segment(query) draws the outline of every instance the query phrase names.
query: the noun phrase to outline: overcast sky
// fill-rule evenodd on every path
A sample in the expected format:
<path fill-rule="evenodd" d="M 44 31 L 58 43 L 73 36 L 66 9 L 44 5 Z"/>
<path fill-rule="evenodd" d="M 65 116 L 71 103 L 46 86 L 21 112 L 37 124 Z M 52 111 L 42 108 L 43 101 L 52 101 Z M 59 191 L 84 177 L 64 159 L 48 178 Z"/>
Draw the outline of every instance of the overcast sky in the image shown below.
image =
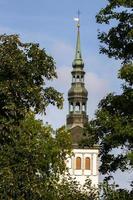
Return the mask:
<path fill-rule="evenodd" d="M 107 2 L 106 0 L 0 0 L 0 34 L 6 33 L 9 34 L 19 34 L 23 42 L 36 42 L 46 49 L 47 53 L 54 57 L 56 63 L 58 75 L 58 79 L 48 84 L 54 86 L 58 90 L 64 94 L 64 106 L 63 110 L 59 110 L 51 105 L 47 110 L 47 115 L 43 117 L 43 121 L 51 124 L 55 129 L 66 123 L 65 122 L 68 111 L 67 92 L 71 85 L 71 78 L 72 62 L 74 58 L 76 41 L 76 26 L 73 18 L 77 16 L 77 10 L 80 9 L 81 13 L 81 44 L 82 56 L 84 60 L 86 73 L 85 80 L 88 91 L 88 112 L 89 118 L 93 117 L 99 101 L 109 92 L 120 92 L 120 86 L 121 82 L 117 78 L 117 72 L 120 66 L 119 62 L 113 59 L 109 59 L 107 56 L 99 54 L 99 42 L 97 38 L 97 29 L 106 30 L 107 26 L 96 24 L 95 16 L 101 8 L 105 6 Z"/>

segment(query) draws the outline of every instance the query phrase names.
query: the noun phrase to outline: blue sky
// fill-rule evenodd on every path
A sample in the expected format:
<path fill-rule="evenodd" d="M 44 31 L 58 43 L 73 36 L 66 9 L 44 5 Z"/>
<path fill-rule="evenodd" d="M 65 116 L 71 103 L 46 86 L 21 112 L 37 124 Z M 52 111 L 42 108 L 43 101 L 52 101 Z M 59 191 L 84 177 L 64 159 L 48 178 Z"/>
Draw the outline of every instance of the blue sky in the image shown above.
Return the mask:
<path fill-rule="evenodd" d="M 70 87 L 71 80 L 71 76 L 70 72 L 72 69 L 71 65 L 74 57 L 76 38 L 76 26 L 73 20 L 77 13 L 79 8 L 81 12 L 81 46 L 83 58 L 85 63 L 86 79 L 86 87 L 89 93 L 88 100 L 88 114 L 91 119 L 94 115 L 97 105 L 101 98 L 111 91 L 119 91 L 120 86 L 120 82 L 117 78 L 117 71 L 120 64 L 114 60 L 107 57 L 107 56 L 99 54 L 99 42 L 97 38 L 97 30 L 100 29 L 105 30 L 107 26 L 96 24 L 95 16 L 101 8 L 105 6 L 107 1 L 105 0 L 100 1 L 98 0 L 93 1 L 83 0 L 48 0 L 22 0 L 0 0 L 0 33 L 16 33 L 20 35 L 21 39 L 25 42 L 38 42 L 48 53 L 54 57 L 56 63 L 58 75 L 58 79 L 50 83 L 50 85 L 55 86 L 58 90 L 64 94 L 64 108 L 62 111 L 50 106 L 47 110 L 47 115 L 43 116 L 43 120 L 49 122 L 55 129 L 65 123 L 67 112 L 68 114 L 67 92 Z"/>
<path fill-rule="evenodd" d="M 23 42 L 38 42 L 41 47 L 45 48 L 48 53 L 54 57 L 56 63 L 58 75 L 58 79 L 48 84 L 54 86 L 58 90 L 64 94 L 64 107 L 62 111 L 52 106 L 48 107 L 46 116 L 41 116 L 44 122 L 48 122 L 55 128 L 57 128 L 65 123 L 67 112 L 68 114 L 67 92 L 71 84 L 71 76 L 70 72 L 72 69 L 72 62 L 74 57 L 76 40 L 76 26 L 73 20 L 79 8 L 81 12 L 81 43 L 82 55 L 85 63 L 86 79 L 86 87 L 88 90 L 88 110 L 89 118 L 93 117 L 99 101 L 103 97 L 110 92 L 120 92 L 120 86 L 121 82 L 117 78 L 117 74 L 120 64 L 119 62 L 113 59 L 109 59 L 107 56 L 99 54 L 99 42 L 97 38 L 97 29 L 106 30 L 106 26 L 102 25 L 96 24 L 95 16 L 101 8 L 105 6 L 107 2 L 106 0 L 95 0 L 91 1 L 87 0 L 0 0 L 0 34 L 6 33 L 11 34 L 15 33 L 19 34 Z M 121 177 L 119 172 L 117 179 Z M 120 180 L 123 185 L 125 181 Z M 123 180 L 127 180 L 125 176 Z"/>

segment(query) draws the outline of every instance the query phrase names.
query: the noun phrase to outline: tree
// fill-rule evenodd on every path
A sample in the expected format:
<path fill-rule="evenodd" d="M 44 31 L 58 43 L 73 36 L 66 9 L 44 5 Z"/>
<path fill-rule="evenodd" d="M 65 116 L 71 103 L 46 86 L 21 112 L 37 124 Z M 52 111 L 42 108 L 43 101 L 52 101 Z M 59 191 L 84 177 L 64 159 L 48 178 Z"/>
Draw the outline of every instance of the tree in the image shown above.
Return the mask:
<path fill-rule="evenodd" d="M 1 136 L 1 142 L 6 135 L 5 132 L 8 131 L 8 133 L 13 130 L 14 126 L 18 125 L 20 120 L 24 118 L 25 114 L 31 110 L 36 113 L 40 113 L 45 112 L 46 107 L 50 104 L 57 105 L 58 107 L 62 107 L 62 103 L 63 99 L 61 94 L 51 87 L 46 87 L 46 81 L 51 80 L 57 77 L 55 69 L 55 63 L 52 57 L 47 55 L 44 49 L 40 49 L 39 44 L 29 43 L 22 43 L 20 40 L 18 35 L 0 35 L 0 96 L 0 120 L 1 124 L 0 128 Z"/>
<path fill-rule="evenodd" d="M 1 35 L 0 38 L 0 110 L 0 188 L 0 199 L 44 199 L 45 194 L 49 189 L 50 180 L 59 180 L 59 174 L 63 173 L 65 169 L 64 161 L 66 157 L 66 154 L 70 154 L 70 144 L 69 135 L 65 129 L 63 128 L 57 131 L 57 135 L 54 137 L 52 136 L 53 132 L 50 127 L 45 127 L 30 114 L 32 110 L 35 114 L 45 112 L 46 107 L 50 104 L 56 105 L 57 107 L 61 108 L 63 99 L 61 94 L 51 87 L 46 87 L 46 81 L 57 77 L 55 69 L 55 63 L 52 57 L 47 55 L 44 49 L 41 49 L 38 44 L 28 43 L 22 43 L 17 35 Z"/>
<path fill-rule="evenodd" d="M 72 178 L 68 176 L 68 177 L 62 179 L 61 183 L 59 183 L 58 188 L 58 193 L 57 193 L 58 195 L 57 200 L 74 200 L 72 199 L 77 200 L 97 200 L 99 199 L 99 195 L 98 188 L 93 187 L 90 180 L 88 178 L 86 181 L 84 185 L 82 186 L 74 179 L 72 179 Z"/>
<path fill-rule="evenodd" d="M 104 53 L 109 57 L 113 57 L 121 60 L 122 64 L 117 77 L 125 81 L 122 86 L 122 94 L 109 93 L 105 98 L 101 100 L 98 106 L 98 110 L 96 112 L 96 119 L 92 120 L 89 125 L 88 132 L 89 136 L 88 140 L 88 144 L 92 137 L 94 143 L 99 140 L 100 148 L 100 152 L 101 164 L 100 169 L 101 173 L 108 175 L 112 172 L 114 172 L 118 169 L 121 169 L 123 171 L 132 167 L 133 165 L 133 101 L 133 65 L 132 61 L 133 55 L 133 16 L 131 10 L 133 7 L 133 1 L 127 0 L 108 0 L 108 4 L 105 8 L 101 9 L 96 18 L 98 23 L 106 23 L 110 28 L 105 32 L 98 32 L 98 37 L 103 46 L 100 47 L 100 53 Z M 117 150 L 118 154 L 114 153 L 113 150 Z"/>
<path fill-rule="evenodd" d="M 98 34 L 98 38 L 103 45 L 104 43 L 104 45 L 100 47 L 100 53 L 103 53 L 109 56 L 109 57 L 113 57 L 117 59 L 121 59 L 124 62 L 128 62 L 132 61 L 133 57 L 133 13 L 132 15 L 133 7 L 133 1 L 131 0 L 108 0 L 109 3 L 108 3 L 106 7 L 100 10 L 96 17 L 97 22 L 102 24 L 103 23 L 108 24 L 113 26 L 107 32 L 103 32 Z"/>
<path fill-rule="evenodd" d="M 100 186 L 101 192 L 100 199 L 109 200 L 132 200 L 133 198 L 133 191 L 125 190 L 127 189 L 122 189 L 118 188 L 118 185 L 113 184 L 109 185 L 108 182 L 104 181 Z"/>
<path fill-rule="evenodd" d="M 124 170 L 130 168 L 130 166 L 133 166 L 132 150 L 133 146 L 133 107 L 132 109 L 133 101 L 133 91 L 132 84 L 128 81 L 127 80 L 124 86 L 123 84 L 123 93 L 119 95 L 113 94 L 112 93 L 108 94 L 105 98 L 100 101 L 97 112 L 96 113 L 96 119 L 91 122 L 90 125 L 93 130 L 92 135 L 96 134 L 99 138 L 101 148 L 100 149 L 100 154 L 102 163 L 100 167 L 100 171 L 104 174 L 108 172 L 114 172 L 118 169 Z M 125 65 L 121 70 L 121 72 L 120 77 L 125 76 L 124 70 L 128 73 L 128 65 Z M 119 154 L 116 155 L 112 150 L 117 148 L 118 149 L 119 147 Z M 130 69 L 130 73 L 132 69 L 132 75 L 133 75 L 133 69 L 130 65 L 129 67 Z M 131 72 L 130 75 L 128 76 L 131 76 Z"/>
<path fill-rule="evenodd" d="M 42 122 L 35 119 L 33 113 L 29 113 L 24 120 L 22 120 L 18 129 L 13 133 L 13 137 L 14 141 L 11 145 L 5 143 L 3 148 L 1 148 L 0 155 L 0 199 L 26 199 L 30 200 L 42 199 L 52 199 L 53 192 L 56 190 L 57 193 L 57 188 L 52 186 L 59 182 L 61 174 L 64 174 L 66 168 L 65 161 L 67 156 L 71 154 L 71 137 L 68 131 L 63 127 L 58 129 L 55 134 L 50 126 L 43 126 Z"/>

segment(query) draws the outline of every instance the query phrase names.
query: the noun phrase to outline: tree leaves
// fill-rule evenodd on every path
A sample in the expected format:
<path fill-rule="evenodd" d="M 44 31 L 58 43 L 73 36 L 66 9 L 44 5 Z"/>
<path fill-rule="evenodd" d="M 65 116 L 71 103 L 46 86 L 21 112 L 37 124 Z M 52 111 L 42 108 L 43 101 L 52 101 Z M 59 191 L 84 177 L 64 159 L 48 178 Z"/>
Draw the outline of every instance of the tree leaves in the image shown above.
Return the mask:
<path fill-rule="evenodd" d="M 100 199 L 109 200 L 125 200 L 127 199 L 132 200 L 133 196 L 133 192 L 125 189 L 121 189 L 117 187 L 119 186 L 114 184 L 114 183 L 110 185 L 109 185 L 107 181 L 104 181 L 103 184 L 100 185 L 101 191 L 102 191 L 101 194 Z"/>
<path fill-rule="evenodd" d="M 22 43 L 20 40 L 18 35 L 0 35 L 0 114 L 0 191 L 0 199 L 44 199 L 45 193 L 48 189 L 47 186 L 50 180 L 59 180 L 59 175 L 63 173 L 65 169 L 64 161 L 70 152 L 70 142 L 68 139 L 67 131 L 62 128 L 66 134 L 62 141 L 64 144 L 64 149 L 60 147 L 58 141 L 60 137 L 57 139 L 52 136 L 53 130 L 49 127 L 44 127 L 41 122 L 37 121 L 31 111 L 35 113 L 45 113 L 46 107 L 50 104 L 56 105 L 58 108 L 62 108 L 63 99 L 62 94 L 51 87 L 46 87 L 46 81 L 51 80 L 57 77 L 55 63 L 52 57 L 47 55 L 44 49 L 41 49 L 38 44 L 30 43 Z"/>
<path fill-rule="evenodd" d="M 45 88 L 45 84 L 46 80 L 51 80 L 57 77 L 55 69 L 55 63 L 52 57 L 47 55 L 44 49 L 40 49 L 38 44 L 28 43 L 22 43 L 17 35 L 0 35 L 0 61 L 1 59 L 0 68 L 0 96 L 1 102 L 0 111 L 1 121 L 4 117 L 8 121 L 12 119 L 18 120 L 24 117 L 25 113 L 32 109 L 37 113 L 41 112 L 45 112 L 46 107 L 51 103 L 61 108 L 63 99 L 62 95 L 53 88 Z"/>
<path fill-rule="evenodd" d="M 133 138 L 133 66 L 132 62 L 133 56 L 133 16 L 132 11 L 133 5 L 133 1 L 129 0 L 108 0 L 108 3 L 106 7 L 101 9 L 97 16 L 96 15 L 97 22 L 102 24 L 105 23 L 109 25 L 109 29 L 105 32 L 98 32 L 98 38 L 103 45 L 100 48 L 100 53 L 106 54 L 109 57 L 113 57 L 122 61 L 122 65 L 118 73 L 118 78 L 122 79 L 124 82 L 122 85 L 122 92 L 119 94 L 111 93 L 101 100 L 98 106 L 98 110 L 96 112 L 96 118 L 89 123 L 89 127 L 88 131 L 93 134 L 96 142 L 99 137 L 100 153 L 101 164 L 100 167 L 100 172 L 108 176 L 110 172 L 114 172 L 118 169 L 121 169 L 123 171 L 132 167 Z"/>
<path fill-rule="evenodd" d="M 133 16 L 132 12 L 133 4 L 131 0 L 127 1 L 123 0 L 111 0 L 107 6 L 103 9 L 100 10 L 96 17 L 97 22 L 100 23 L 113 24 L 113 27 L 109 29 L 109 31 L 105 33 L 106 32 L 100 32 L 98 33 L 98 37 L 101 43 L 105 44 L 104 45 L 100 47 L 100 53 L 102 53 L 108 55 L 108 57 L 113 57 L 121 60 L 125 63 L 132 61 L 133 57 L 133 53 L 132 55 L 133 49 Z"/>
<path fill-rule="evenodd" d="M 71 149 L 71 144 L 70 135 L 64 127 L 56 131 L 56 137 L 53 136 L 53 129 L 49 126 L 43 126 L 41 121 L 35 120 L 33 113 L 29 113 L 23 121 L 21 121 L 19 128 L 12 133 L 12 136 L 10 133 L 10 146 L 8 143 L 4 143 L 1 147 L 0 156 L 1 161 L 0 164 L 0 198 L 3 199 L 44 199 L 45 195 L 48 195 L 52 194 L 52 190 L 50 194 L 49 194 L 48 190 L 49 190 L 48 186 L 51 182 L 54 183 L 59 181 L 61 174 L 63 174 L 66 168 L 65 161 L 68 155 L 70 155 Z"/>

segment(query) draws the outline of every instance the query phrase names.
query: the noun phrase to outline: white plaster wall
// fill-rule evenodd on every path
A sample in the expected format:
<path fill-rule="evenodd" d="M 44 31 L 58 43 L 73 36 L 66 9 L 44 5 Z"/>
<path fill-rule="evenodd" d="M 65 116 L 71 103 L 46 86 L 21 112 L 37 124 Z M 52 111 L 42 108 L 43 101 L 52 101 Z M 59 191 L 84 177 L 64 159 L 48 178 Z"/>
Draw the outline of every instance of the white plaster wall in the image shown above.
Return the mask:
<path fill-rule="evenodd" d="M 86 178 L 90 178 L 92 182 L 92 186 L 93 185 L 97 186 L 98 184 L 98 177 L 99 179 L 98 170 L 98 154 L 99 150 L 97 149 L 73 149 L 73 151 L 74 155 L 70 158 L 68 158 L 66 164 L 69 170 L 69 172 L 72 177 L 72 178 L 76 178 L 76 179 L 82 186 L 85 182 Z M 81 159 L 81 170 L 76 170 L 76 157 L 80 157 Z M 88 157 L 90 158 L 90 170 L 85 170 L 85 158 Z"/>

